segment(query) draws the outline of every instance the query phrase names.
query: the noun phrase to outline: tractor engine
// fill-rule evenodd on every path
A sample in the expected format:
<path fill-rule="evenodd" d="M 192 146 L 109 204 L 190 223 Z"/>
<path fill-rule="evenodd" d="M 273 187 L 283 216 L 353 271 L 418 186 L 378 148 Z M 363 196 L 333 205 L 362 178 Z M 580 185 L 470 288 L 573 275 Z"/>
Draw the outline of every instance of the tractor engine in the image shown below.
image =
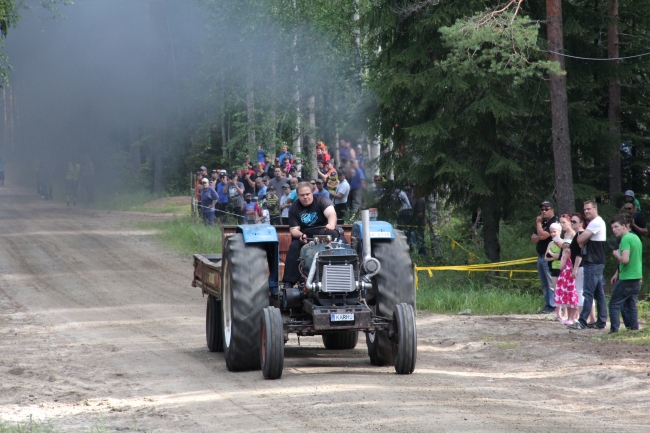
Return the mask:
<path fill-rule="evenodd" d="M 318 236 L 313 241 L 302 247 L 300 257 L 301 272 L 306 278 L 307 297 L 319 305 L 344 305 L 359 302 L 359 291 L 362 287 L 360 276 L 359 258 L 357 252 L 348 245 L 341 242 L 322 241 Z"/>

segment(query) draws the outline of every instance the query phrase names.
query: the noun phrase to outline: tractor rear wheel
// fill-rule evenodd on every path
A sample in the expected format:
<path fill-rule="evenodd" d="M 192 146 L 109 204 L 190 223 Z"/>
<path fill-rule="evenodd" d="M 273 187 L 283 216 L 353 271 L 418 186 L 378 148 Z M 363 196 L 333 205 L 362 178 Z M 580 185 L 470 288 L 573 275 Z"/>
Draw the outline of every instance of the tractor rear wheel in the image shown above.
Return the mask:
<path fill-rule="evenodd" d="M 395 369 L 398 374 L 410 374 L 414 371 L 417 354 L 417 333 L 415 321 L 415 314 L 410 304 L 400 303 L 395 308 L 393 317 L 397 326 L 396 332 L 397 336 L 397 348 L 395 362 Z"/>
<path fill-rule="evenodd" d="M 336 332 L 329 333 L 321 335 L 325 348 L 331 350 L 346 350 L 353 349 L 356 347 L 358 340 L 358 331 L 338 331 Z"/>
<path fill-rule="evenodd" d="M 261 318 L 260 331 L 261 340 L 260 349 L 260 361 L 264 379 L 277 379 L 282 376 L 284 357 L 284 343 L 283 324 L 280 310 L 272 306 L 263 309 Z"/>
<path fill-rule="evenodd" d="M 266 251 L 259 244 L 245 244 L 242 234 L 235 234 L 227 238 L 224 248 L 222 276 L 222 311 L 224 356 L 228 370 L 232 371 L 253 370 L 260 368 L 260 329 L 259 322 L 263 309 L 269 306 L 268 264 Z"/>
<path fill-rule="evenodd" d="M 221 312 L 221 302 L 212 295 L 208 295 L 206 311 L 206 334 L 207 346 L 210 352 L 223 352 L 223 336 Z"/>
<path fill-rule="evenodd" d="M 392 317 L 396 306 L 401 303 L 409 304 L 414 310 L 415 306 L 415 291 L 409 247 L 404 232 L 395 229 L 395 238 L 388 240 L 372 240 L 372 254 L 381 264 L 380 272 L 373 278 L 373 288 L 369 294 L 369 303 L 375 315 L 388 318 Z M 389 337 L 387 331 L 366 332 L 366 341 L 371 364 L 380 366 L 395 365 L 395 359 L 397 355 L 397 346 Z"/>

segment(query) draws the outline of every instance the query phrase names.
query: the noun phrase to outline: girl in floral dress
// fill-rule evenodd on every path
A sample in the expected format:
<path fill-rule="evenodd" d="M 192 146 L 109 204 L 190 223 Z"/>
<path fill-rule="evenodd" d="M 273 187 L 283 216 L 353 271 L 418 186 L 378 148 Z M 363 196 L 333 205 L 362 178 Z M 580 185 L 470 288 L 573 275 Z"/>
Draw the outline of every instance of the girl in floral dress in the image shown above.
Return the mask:
<path fill-rule="evenodd" d="M 571 240 L 564 240 L 562 247 L 562 254 L 560 262 L 560 274 L 557 281 L 554 297 L 554 302 L 557 308 L 566 308 L 568 316 L 567 320 L 560 320 L 560 323 L 567 325 L 574 323 L 578 316 L 578 298 L 575 281 L 571 274 L 573 265 L 571 260 L 571 256 L 569 248 Z"/>

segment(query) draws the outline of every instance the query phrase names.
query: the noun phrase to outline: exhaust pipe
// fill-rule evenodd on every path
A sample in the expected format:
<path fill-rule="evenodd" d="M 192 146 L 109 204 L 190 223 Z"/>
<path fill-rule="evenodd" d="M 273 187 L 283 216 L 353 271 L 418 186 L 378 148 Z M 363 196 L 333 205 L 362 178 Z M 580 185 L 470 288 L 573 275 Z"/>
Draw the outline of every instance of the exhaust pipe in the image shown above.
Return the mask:
<path fill-rule="evenodd" d="M 362 228 L 362 256 L 363 254 L 362 268 L 366 277 L 372 277 L 380 271 L 381 267 L 379 261 L 371 256 L 370 222 L 369 209 L 361 210 Z"/>

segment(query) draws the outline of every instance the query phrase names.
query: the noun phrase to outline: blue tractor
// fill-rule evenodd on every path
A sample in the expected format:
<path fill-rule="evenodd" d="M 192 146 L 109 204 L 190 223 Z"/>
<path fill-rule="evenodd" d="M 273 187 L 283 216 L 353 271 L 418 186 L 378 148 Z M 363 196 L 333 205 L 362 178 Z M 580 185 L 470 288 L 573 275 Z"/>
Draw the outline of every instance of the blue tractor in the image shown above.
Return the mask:
<path fill-rule="evenodd" d="M 195 276 L 193 285 L 201 287 L 208 296 L 206 320 L 206 336 L 210 350 L 224 352 L 227 368 L 232 371 L 261 369 L 266 379 L 281 378 L 284 364 L 284 345 L 292 332 L 300 336 L 321 335 L 325 347 L 334 351 L 356 348 L 360 331 L 364 332 L 371 365 L 394 365 L 397 374 L 409 374 L 414 371 L 417 353 L 417 335 L 415 319 L 415 293 L 413 269 L 406 237 L 387 222 L 371 221 L 368 210 L 362 210 L 362 221 L 345 228 L 346 241 L 325 236 L 314 236 L 301 248 L 300 267 L 303 278 L 294 288 L 280 287 L 280 271 L 291 237 L 287 227 L 255 224 L 224 228 L 223 256 L 195 255 Z"/>

